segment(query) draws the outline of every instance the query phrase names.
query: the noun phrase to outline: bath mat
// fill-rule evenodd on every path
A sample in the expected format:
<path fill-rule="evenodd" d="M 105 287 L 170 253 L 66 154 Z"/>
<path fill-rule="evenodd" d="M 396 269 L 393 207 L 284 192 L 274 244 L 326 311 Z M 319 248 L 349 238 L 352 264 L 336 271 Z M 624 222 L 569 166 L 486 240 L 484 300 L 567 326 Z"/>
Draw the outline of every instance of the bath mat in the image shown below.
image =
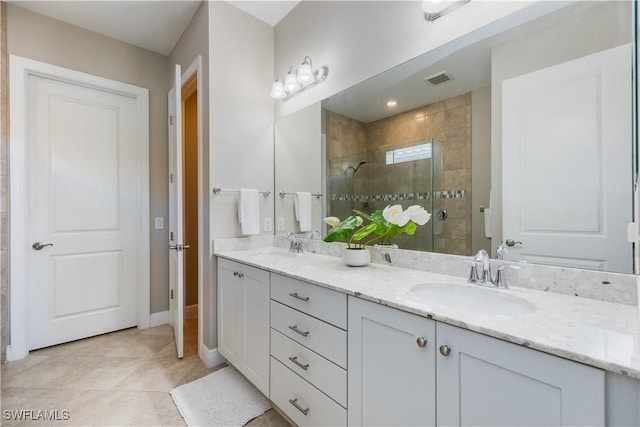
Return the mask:
<path fill-rule="evenodd" d="M 185 384 L 173 389 L 170 393 L 176 406 L 189 427 L 214 426 L 242 426 L 252 419 L 262 414 L 271 408 L 270 402 L 247 380 L 234 367 L 228 366 L 190 383 Z"/>

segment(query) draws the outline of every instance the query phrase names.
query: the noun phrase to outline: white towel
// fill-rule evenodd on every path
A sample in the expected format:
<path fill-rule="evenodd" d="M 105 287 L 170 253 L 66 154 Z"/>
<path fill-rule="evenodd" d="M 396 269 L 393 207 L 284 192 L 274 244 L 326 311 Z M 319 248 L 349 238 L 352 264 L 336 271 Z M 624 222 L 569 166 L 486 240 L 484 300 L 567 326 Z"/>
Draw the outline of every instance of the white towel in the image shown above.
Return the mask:
<path fill-rule="evenodd" d="M 492 190 L 490 190 L 489 201 L 489 206 L 485 208 L 484 213 L 484 222 L 485 234 L 486 238 L 492 238 L 492 217 L 493 197 Z"/>
<path fill-rule="evenodd" d="M 492 225 L 491 227 L 492 219 L 492 215 L 491 211 L 493 211 L 489 208 L 485 208 L 484 211 L 484 222 L 485 234 L 486 238 L 492 238 Z"/>
<path fill-rule="evenodd" d="M 254 235 L 260 233 L 259 197 L 259 191 L 255 189 L 240 189 L 240 195 L 238 199 L 238 220 L 241 226 L 242 234 L 245 235 Z"/>
<path fill-rule="evenodd" d="M 296 192 L 295 194 L 294 207 L 296 220 L 298 220 L 299 224 L 300 232 L 306 232 L 311 231 L 311 193 L 307 192 Z"/>

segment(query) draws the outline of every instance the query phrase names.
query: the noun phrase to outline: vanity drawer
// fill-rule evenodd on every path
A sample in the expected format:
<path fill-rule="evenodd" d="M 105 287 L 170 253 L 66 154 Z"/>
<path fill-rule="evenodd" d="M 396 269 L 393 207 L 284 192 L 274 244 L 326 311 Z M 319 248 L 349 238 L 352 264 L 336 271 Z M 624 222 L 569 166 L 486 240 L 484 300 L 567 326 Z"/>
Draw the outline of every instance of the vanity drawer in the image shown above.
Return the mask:
<path fill-rule="evenodd" d="M 271 356 L 271 387 L 270 398 L 297 426 L 347 426 L 347 414 L 346 410 Z"/>
<path fill-rule="evenodd" d="M 271 282 L 271 298 L 291 307 L 292 307 L 346 330 L 347 328 L 347 295 L 336 291 L 288 277 L 272 273 Z"/>
<path fill-rule="evenodd" d="M 298 342 L 342 367 L 346 369 L 346 355 L 347 333 L 340 329 L 272 300 L 271 303 L 271 327 L 292 339 Z"/>
<path fill-rule="evenodd" d="M 277 359 L 283 364 L 322 391 L 345 408 L 347 405 L 347 374 L 345 370 L 275 330 L 271 328 L 271 355 Z"/>

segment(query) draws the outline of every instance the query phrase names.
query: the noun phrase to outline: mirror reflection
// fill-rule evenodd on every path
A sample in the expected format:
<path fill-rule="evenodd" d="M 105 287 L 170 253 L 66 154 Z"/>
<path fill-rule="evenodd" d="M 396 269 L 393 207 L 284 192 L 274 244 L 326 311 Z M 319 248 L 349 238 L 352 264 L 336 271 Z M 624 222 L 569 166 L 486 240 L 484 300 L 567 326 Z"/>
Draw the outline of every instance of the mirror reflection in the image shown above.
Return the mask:
<path fill-rule="evenodd" d="M 507 18 L 481 36 L 474 34 L 455 44 L 426 54 L 322 101 L 320 124 L 325 144 L 322 186 L 326 212 L 317 217 L 328 215 L 344 218 L 354 209 L 372 211 L 390 204 L 420 204 L 433 214 L 428 227 L 420 227 L 421 236 L 395 241 L 402 248 L 466 255 L 485 249 L 494 256 L 499 246 L 505 259 L 628 273 L 632 273 L 632 248 L 626 238 L 627 224 L 632 221 L 632 91 L 629 73 L 632 63 L 632 2 L 600 2 L 551 3 L 546 13 L 538 9 L 529 17 Z M 398 150 L 408 161 L 388 163 L 389 151 Z M 276 182 L 287 165 L 276 164 Z M 414 151 L 430 144 L 429 156 Z M 282 146 L 276 134 L 276 160 Z M 276 206 L 276 217 L 290 215 Z M 296 113 L 285 120 L 295 120 Z"/>

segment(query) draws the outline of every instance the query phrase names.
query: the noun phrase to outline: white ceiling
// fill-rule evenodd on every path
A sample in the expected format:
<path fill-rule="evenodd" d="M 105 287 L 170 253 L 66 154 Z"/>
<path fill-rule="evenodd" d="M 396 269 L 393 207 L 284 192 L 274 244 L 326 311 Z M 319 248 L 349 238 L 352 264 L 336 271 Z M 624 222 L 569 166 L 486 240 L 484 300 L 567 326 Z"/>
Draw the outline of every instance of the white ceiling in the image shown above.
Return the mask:
<path fill-rule="evenodd" d="M 9 0 L 8 2 L 21 7 L 107 36 L 155 52 L 165 55 L 169 54 L 192 19 L 202 0 L 132 0 L 128 1 L 112 0 L 70 0 L 66 1 L 50 0 Z M 236 0 L 228 2 L 238 8 L 273 26 L 298 4 L 299 0 L 265 1 L 252 1 Z"/>

